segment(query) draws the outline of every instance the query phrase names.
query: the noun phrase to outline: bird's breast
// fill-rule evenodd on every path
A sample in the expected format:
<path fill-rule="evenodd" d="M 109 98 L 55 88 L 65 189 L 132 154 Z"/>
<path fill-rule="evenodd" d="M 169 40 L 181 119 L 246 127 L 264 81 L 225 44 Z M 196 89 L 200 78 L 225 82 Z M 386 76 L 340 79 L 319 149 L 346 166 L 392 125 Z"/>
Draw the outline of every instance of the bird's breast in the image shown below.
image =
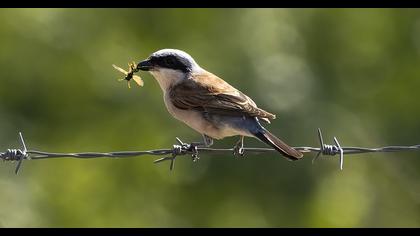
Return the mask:
<path fill-rule="evenodd" d="M 167 109 L 170 114 L 175 118 L 183 122 L 198 132 L 207 134 L 208 132 L 213 133 L 215 133 L 211 131 L 216 128 L 211 123 L 204 119 L 201 113 L 197 111 L 191 110 L 186 110 L 180 109 L 174 106 L 170 100 L 169 96 L 166 93 L 164 96 L 164 101 Z"/>
<path fill-rule="evenodd" d="M 180 109 L 174 106 L 170 100 L 169 96 L 165 92 L 164 97 L 164 102 L 168 111 L 172 116 L 181 121 L 193 129 L 202 134 L 206 134 L 206 135 L 216 139 L 221 139 L 225 137 L 233 136 L 237 135 L 250 136 L 252 135 L 248 132 L 242 131 L 242 129 L 238 129 L 235 125 L 228 122 L 224 123 L 219 121 L 224 119 L 213 119 L 205 118 L 202 111 Z"/>

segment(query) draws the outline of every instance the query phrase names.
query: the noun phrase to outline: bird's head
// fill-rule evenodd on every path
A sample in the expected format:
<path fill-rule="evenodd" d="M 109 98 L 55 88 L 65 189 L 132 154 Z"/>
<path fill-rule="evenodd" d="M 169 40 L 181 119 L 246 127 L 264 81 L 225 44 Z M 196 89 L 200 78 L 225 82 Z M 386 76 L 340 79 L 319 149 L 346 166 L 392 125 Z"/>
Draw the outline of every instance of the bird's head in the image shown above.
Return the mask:
<path fill-rule="evenodd" d="M 176 49 L 162 49 L 153 53 L 146 59 L 138 63 L 137 69 L 145 71 L 149 71 L 158 81 L 162 88 L 162 89 L 166 89 L 169 85 L 182 79 L 188 78 L 191 73 L 196 73 L 202 70 L 200 67 L 190 55 L 183 51 Z"/>
<path fill-rule="evenodd" d="M 176 49 L 162 49 L 153 53 L 146 59 L 138 63 L 138 69 L 145 71 L 158 71 L 164 69 L 169 70 L 173 70 L 185 73 L 193 72 L 194 70 L 199 68 L 198 64 L 195 61 L 190 55 L 183 51 Z"/>

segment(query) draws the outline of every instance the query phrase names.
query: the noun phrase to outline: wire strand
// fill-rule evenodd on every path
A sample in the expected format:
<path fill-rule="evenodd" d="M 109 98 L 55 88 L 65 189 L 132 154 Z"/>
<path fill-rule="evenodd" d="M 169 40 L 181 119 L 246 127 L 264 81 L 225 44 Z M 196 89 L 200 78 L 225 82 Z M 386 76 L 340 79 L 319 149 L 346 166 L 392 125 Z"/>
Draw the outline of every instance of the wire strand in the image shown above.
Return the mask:
<path fill-rule="evenodd" d="M 216 148 L 202 147 L 192 144 L 184 143 L 178 138 L 176 138 L 177 143 L 170 149 L 161 149 L 141 151 L 128 151 L 106 152 L 91 152 L 69 153 L 57 153 L 33 150 L 28 150 L 22 134 L 18 132 L 22 149 L 8 149 L 4 152 L 0 152 L 0 158 L 4 161 L 18 161 L 15 172 L 17 174 L 22 165 L 23 160 L 35 160 L 55 158 L 81 158 L 85 159 L 106 157 L 111 158 L 124 158 L 148 155 L 158 156 L 169 155 L 169 156 L 157 159 L 153 162 L 158 163 L 165 161 L 171 161 L 170 170 L 174 169 L 174 163 L 177 156 L 191 155 L 193 161 L 199 160 L 198 153 L 207 152 L 218 154 L 234 153 L 236 148 Z M 318 136 L 320 147 L 293 147 L 297 150 L 306 153 L 318 153 L 313 159 L 313 163 L 319 156 L 333 157 L 339 154 L 339 161 L 340 169 L 343 170 L 344 159 L 344 155 L 378 152 L 391 152 L 416 151 L 420 151 L 420 145 L 404 146 L 388 146 L 375 148 L 353 147 L 341 147 L 336 137 L 334 137 L 334 145 L 325 144 L 322 134 L 321 129 L 318 128 Z M 262 148 L 244 147 L 243 152 L 248 153 L 259 154 L 269 152 L 278 152 L 274 149 L 268 148 Z"/>

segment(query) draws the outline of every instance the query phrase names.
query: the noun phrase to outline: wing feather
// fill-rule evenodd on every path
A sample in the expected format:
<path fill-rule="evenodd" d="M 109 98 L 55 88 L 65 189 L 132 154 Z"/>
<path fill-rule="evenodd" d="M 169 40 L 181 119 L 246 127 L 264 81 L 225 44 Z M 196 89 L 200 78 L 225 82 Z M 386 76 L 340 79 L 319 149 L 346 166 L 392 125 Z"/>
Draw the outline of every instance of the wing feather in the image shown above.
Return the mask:
<path fill-rule="evenodd" d="M 208 72 L 197 75 L 192 75 L 191 78 L 185 80 L 173 86 L 170 90 L 169 97 L 174 106 L 180 109 L 190 109 L 204 111 L 215 114 L 231 115 L 235 116 L 244 115 L 261 118 L 266 121 L 269 119 L 275 119 L 275 115 L 257 107 L 254 101 L 244 94 L 230 85 L 226 82 L 218 77 Z"/>

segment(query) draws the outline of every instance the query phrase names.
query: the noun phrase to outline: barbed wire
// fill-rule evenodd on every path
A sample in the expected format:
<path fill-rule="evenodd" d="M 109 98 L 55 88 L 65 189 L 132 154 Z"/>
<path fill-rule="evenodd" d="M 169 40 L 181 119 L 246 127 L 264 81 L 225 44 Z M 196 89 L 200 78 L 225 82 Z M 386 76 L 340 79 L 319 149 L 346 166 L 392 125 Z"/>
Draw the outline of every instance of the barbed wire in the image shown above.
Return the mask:
<path fill-rule="evenodd" d="M 145 155 L 153 155 L 155 156 L 170 155 L 156 160 L 153 163 L 158 163 L 166 161 L 170 161 L 170 170 L 173 170 L 176 157 L 180 156 L 191 155 L 193 161 L 197 161 L 199 158 L 198 154 L 202 152 L 211 152 L 217 154 L 223 154 L 228 152 L 235 153 L 235 148 L 217 148 L 201 147 L 194 144 L 184 143 L 178 138 L 176 138 L 177 143 L 170 149 L 161 149 L 142 151 L 137 151 L 99 152 L 64 153 L 56 153 L 33 150 L 28 150 L 21 131 L 19 134 L 19 138 L 21 145 L 21 149 L 8 149 L 4 152 L 0 152 L 0 158 L 4 161 L 18 161 L 14 172 L 18 174 L 24 160 L 35 160 L 55 158 L 63 158 L 67 157 L 74 158 L 99 158 L 103 157 L 114 158 L 123 158 L 140 156 Z M 325 144 L 320 127 L 318 129 L 318 136 L 320 147 L 293 147 L 298 151 L 306 153 L 314 152 L 318 154 L 312 159 L 312 163 L 320 156 L 332 157 L 339 154 L 339 165 L 341 170 L 343 169 L 344 159 L 344 155 L 377 152 L 390 152 L 413 151 L 420 151 L 420 145 L 404 146 L 389 146 L 374 148 L 352 147 L 342 147 L 335 136 L 333 145 Z M 274 149 L 268 148 L 245 148 L 243 150 L 242 156 L 246 153 L 253 153 L 278 152 Z"/>

